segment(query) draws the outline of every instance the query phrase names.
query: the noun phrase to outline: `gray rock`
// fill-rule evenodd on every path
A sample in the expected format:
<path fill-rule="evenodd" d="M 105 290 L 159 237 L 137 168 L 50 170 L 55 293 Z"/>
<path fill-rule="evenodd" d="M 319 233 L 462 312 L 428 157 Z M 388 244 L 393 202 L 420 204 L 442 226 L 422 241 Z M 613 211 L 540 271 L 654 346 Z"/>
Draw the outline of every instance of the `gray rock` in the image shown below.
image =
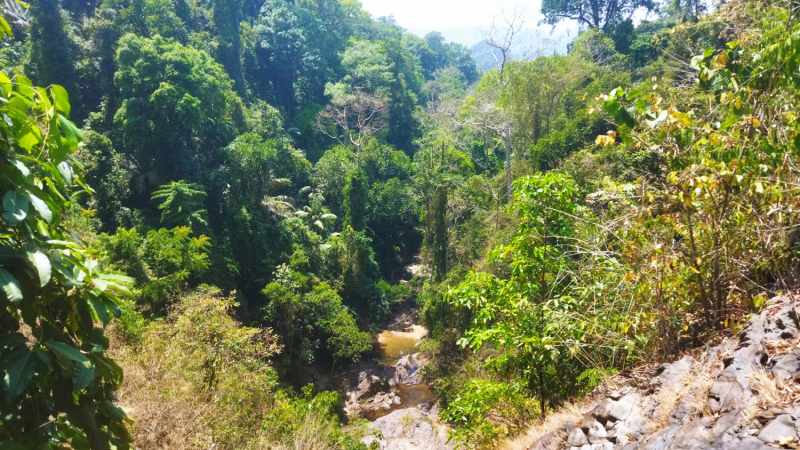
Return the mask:
<path fill-rule="evenodd" d="M 454 450 L 454 442 L 447 443 L 447 427 L 440 424 L 436 426 L 417 408 L 408 408 L 395 411 L 374 421 L 369 427 L 371 431 L 380 431 L 383 438 L 378 441 L 381 449 L 390 450 L 409 450 L 413 449 L 426 450 Z"/>
<path fill-rule="evenodd" d="M 528 448 L 528 450 L 553 450 L 561 448 L 560 444 L 563 442 L 563 433 L 559 431 L 560 432 L 551 432 L 546 434 L 533 445 Z M 573 448 L 579 448 L 578 446 Z"/>
<path fill-rule="evenodd" d="M 751 387 L 748 375 L 761 370 L 787 383 L 800 382 L 800 348 L 786 355 L 768 355 L 766 343 L 797 338 L 800 334 L 800 316 L 788 302 L 789 296 L 773 299 L 761 313 L 752 317 L 738 339 L 724 339 L 718 344 L 706 346 L 702 351 L 652 370 L 649 376 L 642 376 L 642 370 L 621 374 L 598 387 L 590 394 L 593 404 L 582 417 L 577 417 L 558 431 L 563 437 L 554 444 L 551 435 L 545 447 L 544 440 L 537 441 L 529 450 L 611 450 L 699 450 L 704 449 L 769 450 L 785 438 L 800 438 L 800 401 L 763 410 L 756 406 L 763 401 Z"/>
<path fill-rule="evenodd" d="M 588 437 L 589 442 L 593 444 L 607 442 L 607 438 L 608 434 L 606 430 L 603 425 L 596 421 L 592 425 L 589 430 Z"/>
<path fill-rule="evenodd" d="M 774 375 L 779 379 L 783 381 L 791 379 L 797 379 L 800 375 L 800 350 L 796 350 L 791 353 L 782 356 L 778 358 L 771 370 Z"/>
<path fill-rule="evenodd" d="M 416 423 L 414 428 L 413 433 L 415 437 L 431 437 L 435 435 L 433 428 L 431 424 L 423 421 L 423 422 Z"/>
<path fill-rule="evenodd" d="M 613 444 L 609 442 L 604 442 L 600 443 L 594 444 L 591 446 L 591 450 L 614 450 L 614 444 Z"/>
<path fill-rule="evenodd" d="M 640 400 L 640 396 L 636 393 L 631 393 L 610 404 L 608 411 L 608 417 L 616 421 L 625 420 L 630 414 L 634 408 L 636 402 Z"/>
<path fill-rule="evenodd" d="M 797 434 L 794 423 L 790 415 L 786 414 L 783 414 L 778 416 L 762 429 L 757 438 L 768 444 L 779 443 L 781 439 L 788 437 L 797 438 Z"/>
<path fill-rule="evenodd" d="M 583 431 L 584 433 L 588 434 L 590 429 L 594 424 L 598 422 L 594 415 L 590 412 L 590 413 L 586 414 L 581 422 L 579 426 Z"/>
<path fill-rule="evenodd" d="M 749 384 L 745 376 L 744 368 L 739 365 L 732 364 L 723 371 L 712 386 L 709 395 L 708 405 L 711 411 L 716 413 L 724 410 L 737 409 L 741 409 L 744 405 L 744 400 L 748 399 L 752 396 Z"/>
<path fill-rule="evenodd" d="M 736 447 L 736 450 L 774 450 L 774 448 L 764 444 L 764 443 L 755 437 L 751 436 L 741 441 Z"/>
<path fill-rule="evenodd" d="M 588 440 L 581 428 L 575 427 L 570 433 L 567 439 L 567 441 L 571 446 L 578 447 L 589 444 Z"/>

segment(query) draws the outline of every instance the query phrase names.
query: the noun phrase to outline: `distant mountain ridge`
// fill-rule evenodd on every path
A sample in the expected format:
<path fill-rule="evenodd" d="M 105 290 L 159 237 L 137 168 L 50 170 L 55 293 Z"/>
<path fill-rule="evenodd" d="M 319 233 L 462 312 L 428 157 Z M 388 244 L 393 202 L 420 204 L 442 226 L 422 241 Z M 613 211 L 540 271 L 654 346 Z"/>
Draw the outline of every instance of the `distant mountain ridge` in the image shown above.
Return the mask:
<path fill-rule="evenodd" d="M 578 28 L 574 26 L 558 26 L 554 32 L 550 26 L 530 26 L 524 28 L 513 50 L 514 57 L 529 57 L 536 54 L 566 53 L 568 45 L 578 33 Z M 446 41 L 462 44 L 472 50 L 472 55 L 480 69 L 485 72 L 494 68 L 496 63 L 492 56 L 490 47 L 485 44 L 483 35 L 479 27 L 456 27 L 436 30 L 420 28 L 408 28 L 407 31 L 422 37 L 433 31 L 440 32 Z"/>

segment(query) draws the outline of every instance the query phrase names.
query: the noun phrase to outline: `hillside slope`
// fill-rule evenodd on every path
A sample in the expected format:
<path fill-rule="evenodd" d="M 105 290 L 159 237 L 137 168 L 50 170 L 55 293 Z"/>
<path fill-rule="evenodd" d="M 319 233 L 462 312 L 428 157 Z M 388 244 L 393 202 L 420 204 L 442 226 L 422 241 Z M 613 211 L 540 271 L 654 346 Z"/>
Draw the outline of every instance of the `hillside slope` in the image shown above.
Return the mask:
<path fill-rule="evenodd" d="M 510 447 L 534 450 L 555 449 L 607 450 L 726 449 L 751 450 L 777 448 L 799 448 L 800 414 L 800 324 L 796 310 L 800 305 L 789 296 L 780 296 L 772 299 L 761 313 L 753 317 L 738 337 L 729 338 L 686 355 L 674 362 L 651 368 L 623 372 L 609 379 L 594 391 L 579 409 L 554 415 L 542 426 L 521 437 Z"/>

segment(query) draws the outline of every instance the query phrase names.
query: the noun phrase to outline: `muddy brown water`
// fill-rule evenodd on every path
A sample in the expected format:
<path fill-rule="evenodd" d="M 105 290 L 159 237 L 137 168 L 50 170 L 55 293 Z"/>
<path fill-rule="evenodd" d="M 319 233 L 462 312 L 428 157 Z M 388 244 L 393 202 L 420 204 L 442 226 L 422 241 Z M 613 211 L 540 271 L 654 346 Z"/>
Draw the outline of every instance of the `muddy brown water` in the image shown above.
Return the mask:
<path fill-rule="evenodd" d="M 391 366 L 397 363 L 403 356 L 418 352 L 421 339 L 427 334 L 427 330 L 418 325 L 414 325 L 410 331 L 405 332 L 386 330 L 382 331 L 378 336 L 380 352 L 376 361 L 384 366 Z M 426 402 L 434 400 L 433 392 L 428 384 L 420 384 L 409 386 L 401 385 L 394 388 L 401 401 L 401 405 L 393 405 L 391 409 L 375 411 L 364 412 L 364 416 L 371 421 L 389 414 L 394 410 L 413 407 Z"/>

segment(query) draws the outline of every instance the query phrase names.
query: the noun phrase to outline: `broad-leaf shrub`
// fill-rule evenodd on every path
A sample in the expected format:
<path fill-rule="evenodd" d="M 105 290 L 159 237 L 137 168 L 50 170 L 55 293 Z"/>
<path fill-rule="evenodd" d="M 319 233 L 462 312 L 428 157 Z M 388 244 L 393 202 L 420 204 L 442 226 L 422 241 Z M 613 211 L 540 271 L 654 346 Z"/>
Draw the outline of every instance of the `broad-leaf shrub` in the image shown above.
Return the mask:
<path fill-rule="evenodd" d="M 95 244 L 103 256 L 103 262 L 109 269 L 125 273 L 136 279 L 137 297 L 139 302 L 147 306 L 152 313 L 161 313 L 168 303 L 177 299 L 178 294 L 185 290 L 185 284 L 190 276 L 200 274 L 209 267 L 208 249 L 210 244 L 207 236 L 192 237 L 190 227 L 183 226 L 169 230 L 165 229 L 151 230 L 144 237 L 135 229 L 126 230 L 120 227 L 114 235 L 101 234 Z"/>
<path fill-rule="evenodd" d="M 87 248 L 64 228 L 62 220 L 65 211 L 70 205 L 76 189 L 85 189 L 81 167 L 72 157 L 82 139 L 81 133 L 69 119 L 70 105 L 67 92 L 60 86 L 34 87 L 28 79 L 18 76 L 11 80 L 0 73 L 0 194 L 2 201 L 0 232 L 0 367 L 4 377 L 0 405 L 0 445 L 9 448 L 53 448 L 67 445 L 77 449 L 130 448 L 131 437 L 124 424 L 128 417 L 115 403 L 114 392 L 122 382 L 122 369 L 104 353 L 109 344 L 103 330 L 113 316 L 119 316 L 118 299 L 113 292 L 130 292 L 121 283 L 127 281 L 126 277 L 105 274 L 98 270 L 97 252 Z"/>
<path fill-rule="evenodd" d="M 765 288 L 779 291 L 795 284 L 792 236 L 798 226 L 796 208 L 798 193 L 798 121 L 793 107 L 799 99 L 800 25 L 788 23 L 785 11 L 776 9 L 765 11 L 767 18 L 756 31 L 744 32 L 721 48 L 709 47 L 690 61 L 696 83 L 688 100 L 666 98 L 650 83 L 628 90 L 620 88 L 597 98 L 600 108 L 616 120 L 625 149 L 645 148 L 666 158 L 670 173 L 662 180 L 642 180 L 624 201 L 620 192 L 606 190 L 601 197 L 625 204 L 624 216 L 634 225 L 625 230 L 609 229 L 616 236 L 620 253 L 632 269 L 624 280 L 632 281 L 641 302 L 652 301 L 657 310 L 660 333 L 665 339 L 661 347 L 673 352 L 680 340 L 723 327 L 758 307 L 759 293 Z M 601 136 L 597 141 L 609 146 L 615 139 Z M 708 108 L 697 108 L 698 103 L 706 104 Z"/>

